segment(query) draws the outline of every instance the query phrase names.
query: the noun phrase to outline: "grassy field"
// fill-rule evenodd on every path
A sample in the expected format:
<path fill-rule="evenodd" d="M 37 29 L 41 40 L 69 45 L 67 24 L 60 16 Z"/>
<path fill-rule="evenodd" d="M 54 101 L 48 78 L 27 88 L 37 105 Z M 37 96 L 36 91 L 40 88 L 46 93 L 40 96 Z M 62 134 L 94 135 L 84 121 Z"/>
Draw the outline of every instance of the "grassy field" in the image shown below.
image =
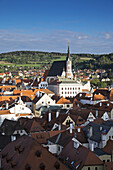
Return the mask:
<path fill-rule="evenodd" d="M 94 58 L 90 58 L 84 57 L 80 57 L 81 60 L 94 60 Z"/>

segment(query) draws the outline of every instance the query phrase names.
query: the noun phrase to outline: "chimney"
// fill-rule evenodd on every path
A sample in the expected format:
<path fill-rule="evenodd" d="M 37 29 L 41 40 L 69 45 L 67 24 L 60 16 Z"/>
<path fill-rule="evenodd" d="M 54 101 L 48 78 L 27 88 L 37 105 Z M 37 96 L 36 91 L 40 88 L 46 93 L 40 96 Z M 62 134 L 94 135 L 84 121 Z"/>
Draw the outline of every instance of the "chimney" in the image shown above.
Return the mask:
<path fill-rule="evenodd" d="M 73 125 L 73 123 L 70 123 L 70 133 L 72 133 Z"/>
<path fill-rule="evenodd" d="M 56 119 L 59 115 L 59 111 L 57 111 L 56 114 Z"/>
<path fill-rule="evenodd" d="M 96 118 L 98 118 L 98 110 L 96 110 Z"/>
<path fill-rule="evenodd" d="M 15 103 L 14 112 L 16 115 L 17 113 L 17 105 Z"/>
<path fill-rule="evenodd" d="M 93 134 L 93 130 L 92 126 L 90 126 L 89 131 L 89 139 Z"/>
<path fill-rule="evenodd" d="M 102 126 L 100 126 L 100 131 L 102 131 Z"/>
<path fill-rule="evenodd" d="M 9 106 L 8 102 L 7 101 L 6 106 L 7 111 Z"/>
<path fill-rule="evenodd" d="M 52 121 L 51 120 L 51 113 L 48 113 L 48 122 Z"/>
<path fill-rule="evenodd" d="M 78 142 L 77 141 L 74 137 L 72 140 L 74 145 L 74 148 L 77 149 L 79 147 L 80 143 Z M 76 153 L 79 154 L 79 152 Z"/>
<path fill-rule="evenodd" d="M 90 150 L 93 151 L 94 151 L 94 143 L 90 143 Z"/>
<path fill-rule="evenodd" d="M 16 136 L 11 136 L 11 141 L 12 141 L 16 140 Z"/>
<path fill-rule="evenodd" d="M 58 130 L 61 130 L 61 124 L 58 125 Z"/>
<path fill-rule="evenodd" d="M 81 128 L 77 128 L 77 131 L 80 132 L 81 132 Z"/>

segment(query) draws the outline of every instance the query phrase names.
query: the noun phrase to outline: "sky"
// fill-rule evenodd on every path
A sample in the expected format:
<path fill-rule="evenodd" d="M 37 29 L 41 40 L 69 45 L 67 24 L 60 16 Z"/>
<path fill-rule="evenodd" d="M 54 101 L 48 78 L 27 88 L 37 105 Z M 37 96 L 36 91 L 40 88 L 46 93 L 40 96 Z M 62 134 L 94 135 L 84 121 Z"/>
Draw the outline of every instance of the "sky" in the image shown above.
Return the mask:
<path fill-rule="evenodd" d="M 69 41 L 70 49 L 71 53 L 89 53 L 94 54 L 113 53 L 113 0 L 0 0 L 0 53 L 14 51 L 26 50 L 33 51 L 65 52 L 67 52 L 68 41 Z"/>

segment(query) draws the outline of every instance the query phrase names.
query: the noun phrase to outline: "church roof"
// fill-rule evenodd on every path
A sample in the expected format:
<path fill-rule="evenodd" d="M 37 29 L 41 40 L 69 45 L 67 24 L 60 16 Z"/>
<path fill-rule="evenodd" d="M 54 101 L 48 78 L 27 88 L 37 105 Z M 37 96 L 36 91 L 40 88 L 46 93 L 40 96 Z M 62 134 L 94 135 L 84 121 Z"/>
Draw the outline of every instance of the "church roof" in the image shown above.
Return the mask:
<path fill-rule="evenodd" d="M 48 76 L 58 76 L 56 75 L 61 76 L 62 72 L 63 72 L 63 68 L 66 68 L 66 61 L 54 61 L 52 65 L 48 74 Z"/>

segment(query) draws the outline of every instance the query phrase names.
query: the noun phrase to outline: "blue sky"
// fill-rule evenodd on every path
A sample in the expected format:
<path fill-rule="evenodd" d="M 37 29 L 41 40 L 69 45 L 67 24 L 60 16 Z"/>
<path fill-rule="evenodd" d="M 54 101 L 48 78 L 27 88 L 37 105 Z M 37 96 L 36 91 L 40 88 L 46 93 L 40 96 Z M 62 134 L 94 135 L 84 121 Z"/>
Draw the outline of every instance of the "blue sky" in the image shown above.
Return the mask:
<path fill-rule="evenodd" d="M 20 50 L 50 51 L 67 52 L 67 47 L 68 41 L 69 39 L 70 45 L 71 53 L 94 53 L 98 54 L 103 53 L 109 53 L 113 52 L 113 0 L 0 0 L 0 53 L 4 52 Z"/>

